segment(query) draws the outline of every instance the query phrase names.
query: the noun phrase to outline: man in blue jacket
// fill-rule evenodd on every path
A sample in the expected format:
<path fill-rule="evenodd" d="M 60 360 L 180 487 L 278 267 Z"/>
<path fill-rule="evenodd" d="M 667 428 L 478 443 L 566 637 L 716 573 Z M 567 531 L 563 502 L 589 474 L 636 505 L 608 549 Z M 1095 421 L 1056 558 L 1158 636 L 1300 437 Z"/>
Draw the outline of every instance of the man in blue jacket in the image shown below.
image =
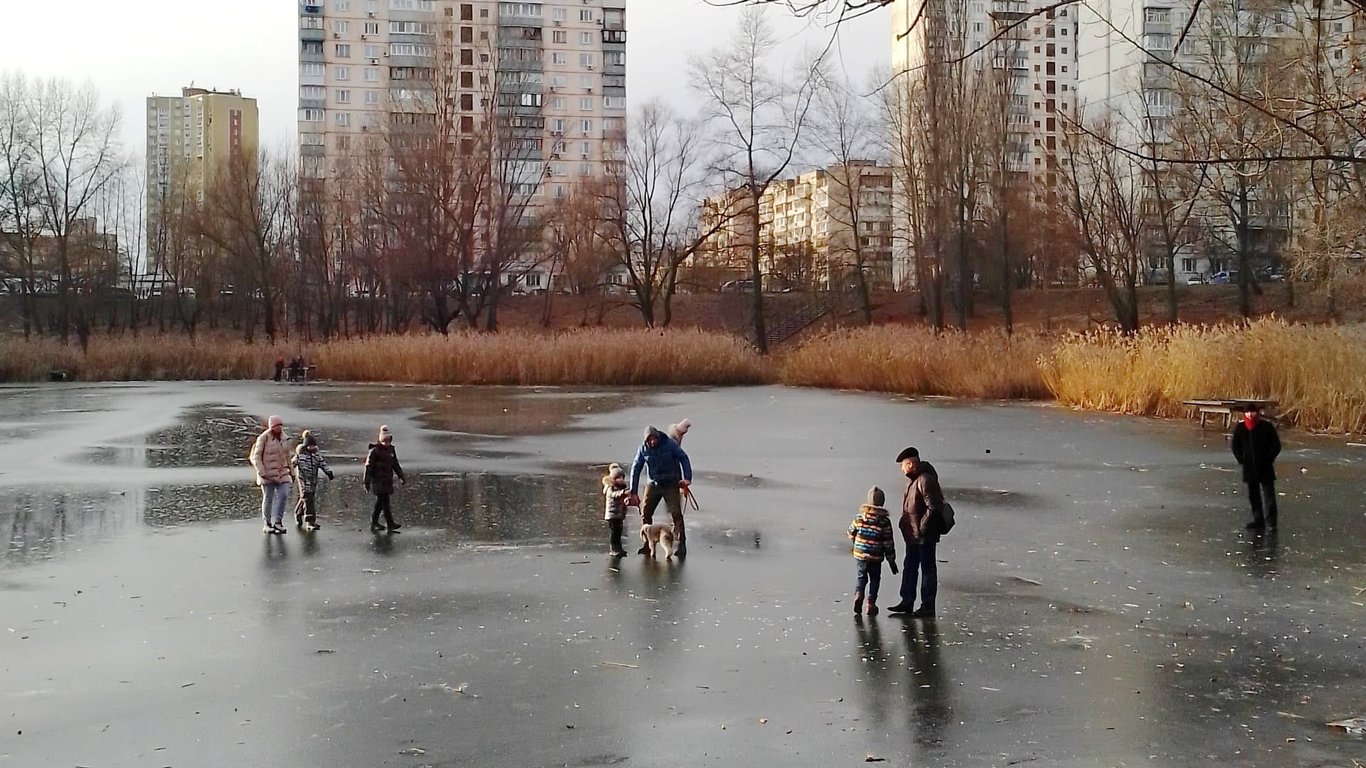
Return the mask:
<path fill-rule="evenodd" d="M 642 468 L 648 468 L 649 481 L 642 510 L 643 524 L 652 524 L 653 515 L 662 498 L 672 518 L 677 544 L 673 555 L 680 557 L 686 556 L 686 541 L 681 494 L 690 485 L 692 472 L 689 458 L 678 443 L 652 426 L 646 429 L 644 440 L 632 464 L 630 488 L 630 505 L 640 505 L 638 490 Z M 643 546 L 638 554 L 645 554 L 649 549 Z"/>

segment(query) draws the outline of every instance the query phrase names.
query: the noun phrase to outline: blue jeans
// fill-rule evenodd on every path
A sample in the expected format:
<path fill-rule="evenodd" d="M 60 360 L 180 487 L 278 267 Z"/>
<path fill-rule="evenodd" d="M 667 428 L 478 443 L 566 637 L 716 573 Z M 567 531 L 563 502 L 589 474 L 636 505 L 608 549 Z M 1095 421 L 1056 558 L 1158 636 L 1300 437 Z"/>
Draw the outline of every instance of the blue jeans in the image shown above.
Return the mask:
<path fill-rule="evenodd" d="M 865 586 L 868 586 L 868 597 L 871 602 L 876 602 L 880 587 L 882 562 L 873 560 L 857 560 L 857 573 L 856 594 L 862 596 L 865 592 Z"/>
<path fill-rule="evenodd" d="M 266 482 L 261 485 L 262 496 L 261 511 L 264 523 L 268 525 L 282 525 L 286 503 L 289 497 L 290 483 L 286 482 L 274 483 Z"/>
<path fill-rule="evenodd" d="M 936 551 L 937 541 L 923 541 L 917 545 L 908 545 L 904 561 L 900 594 L 901 603 L 908 606 L 914 605 L 918 578 L 923 571 L 923 578 L 920 583 L 921 608 L 934 609 L 937 592 L 937 566 Z"/>

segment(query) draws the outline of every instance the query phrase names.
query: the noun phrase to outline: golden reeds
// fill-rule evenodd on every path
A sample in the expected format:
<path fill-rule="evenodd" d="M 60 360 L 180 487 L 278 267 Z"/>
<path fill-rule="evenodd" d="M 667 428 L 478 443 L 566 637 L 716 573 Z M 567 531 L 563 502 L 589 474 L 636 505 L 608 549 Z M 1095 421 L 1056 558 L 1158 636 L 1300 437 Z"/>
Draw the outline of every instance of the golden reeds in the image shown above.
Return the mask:
<path fill-rule="evenodd" d="M 694 330 L 582 330 L 555 334 L 521 333 L 388 336 L 310 344 L 249 345 L 235 339 L 153 335 L 93 338 L 87 352 L 49 340 L 0 340 L 0 381 L 37 381 L 60 369 L 83 381 L 259 379 L 269 377 L 275 360 L 302 353 L 322 377 L 336 381 L 512 385 L 733 385 L 777 382 L 801 386 L 990 399 L 1052 399 L 1077 407 L 1162 416 L 1182 414 L 1182 400 L 1251 397 L 1275 399 L 1284 420 L 1301 428 L 1356 433 L 1366 431 L 1366 327 L 1305 326 L 1271 319 L 1236 325 L 1152 328 L 1130 337 L 1104 332 L 1064 336 L 939 333 L 920 327 L 885 326 L 833 331 L 766 361 L 737 336 Z"/>
<path fill-rule="evenodd" d="M 781 376 L 783 383 L 802 386 L 976 398 L 1037 399 L 1049 396 L 1036 362 L 1051 346 L 1047 339 L 1030 333 L 1008 336 L 1003 333 L 938 333 L 923 327 L 877 326 L 838 331 L 810 340 L 783 358 Z"/>
<path fill-rule="evenodd" d="M 1276 400 L 1282 419 L 1301 428 L 1357 433 L 1366 428 L 1366 332 L 1363 328 L 1295 325 L 1276 319 L 1263 319 L 1245 325 L 1187 326 L 1148 329 L 1131 338 L 1103 332 L 1063 338 L 1040 363 L 1045 381 L 1056 400 L 1078 407 L 1167 416 L 1183 413 L 1182 400 L 1207 399 L 1266 398 Z"/>
<path fill-rule="evenodd" d="M 0 381 L 32 381 L 45 379 L 54 370 L 70 371 L 82 381 L 260 379 L 270 376 L 276 358 L 288 360 L 301 353 L 323 378 L 344 381 L 456 384 L 565 385 L 574 384 L 614 386 L 678 384 L 752 384 L 771 381 L 768 364 L 738 337 L 692 330 L 669 331 L 592 329 L 551 335 L 522 332 L 491 334 L 468 333 L 374 337 L 312 344 L 249 345 L 234 339 L 154 335 L 94 338 L 83 356 L 77 346 L 63 346 L 50 339 L 0 341 Z"/>

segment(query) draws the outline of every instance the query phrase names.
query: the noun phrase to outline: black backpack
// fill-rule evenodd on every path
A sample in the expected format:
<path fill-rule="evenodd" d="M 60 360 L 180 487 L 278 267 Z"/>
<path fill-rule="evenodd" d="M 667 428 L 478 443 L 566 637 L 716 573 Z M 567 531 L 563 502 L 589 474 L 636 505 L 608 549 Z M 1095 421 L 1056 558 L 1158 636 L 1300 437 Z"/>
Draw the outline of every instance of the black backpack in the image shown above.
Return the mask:
<path fill-rule="evenodd" d="M 941 536 L 945 535 L 952 530 L 955 524 L 955 516 L 953 506 L 946 500 L 942 503 L 939 515 L 931 520 L 928 526 L 934 535 Z"/>

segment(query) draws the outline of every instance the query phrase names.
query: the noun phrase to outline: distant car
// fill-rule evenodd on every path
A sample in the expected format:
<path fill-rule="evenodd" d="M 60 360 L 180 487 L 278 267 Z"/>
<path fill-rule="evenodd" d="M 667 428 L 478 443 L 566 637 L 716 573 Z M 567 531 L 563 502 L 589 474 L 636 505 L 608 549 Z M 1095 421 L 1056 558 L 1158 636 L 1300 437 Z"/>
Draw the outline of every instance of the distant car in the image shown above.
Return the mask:
<path fill-rule="evenodd" d="M 1199 285 L 1206 284 L 1207 281 L 1203 275 L 1193 275 L 1187 278 L 1186 283 L 1188 285 Z"/>
<path fill-rule="evenodd" d="M 720 287 L 720 293 L 752 293 L 754 290 L 754 282 L 751 278 L 741 280 L 733 280 L 723 283 Z"/>
<path fill-rule="evenodd" d="M 1237 282 L 1239 274 L 1237 271 L 1219 271 L 1210 276 L 1209 283 L 1219 285 L 1227 285 Z"/>

